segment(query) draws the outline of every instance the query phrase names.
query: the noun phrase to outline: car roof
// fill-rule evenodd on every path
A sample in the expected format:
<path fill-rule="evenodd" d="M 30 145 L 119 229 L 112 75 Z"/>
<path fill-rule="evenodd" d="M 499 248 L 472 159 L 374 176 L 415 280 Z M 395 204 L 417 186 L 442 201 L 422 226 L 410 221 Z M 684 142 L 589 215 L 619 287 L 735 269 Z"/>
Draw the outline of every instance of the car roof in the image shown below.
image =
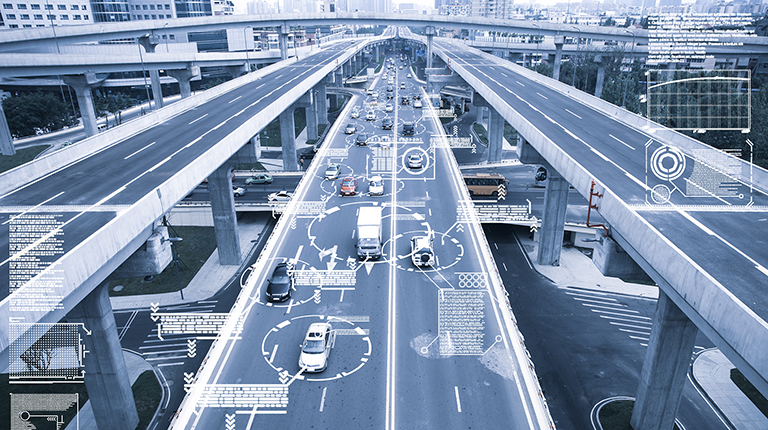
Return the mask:
<path fill-rule="evenodd" d="M 309 325 L 306 338 L 317 337 L 312 335 L 322 335 L 325 331 L 330 329 L 330 323 L 313 323 Z"/>
<path fill-rule="evenodd" d="M 337 163 L 332 163 L 328 165 L 328 168 L 334 168 L 339 167 L 339 164 Z"/>
<path fill-rule="evenodd" d="M 369 181 L 382 181 L 382 177 L 378 175 L 377 175 L 369 178 Z"/>

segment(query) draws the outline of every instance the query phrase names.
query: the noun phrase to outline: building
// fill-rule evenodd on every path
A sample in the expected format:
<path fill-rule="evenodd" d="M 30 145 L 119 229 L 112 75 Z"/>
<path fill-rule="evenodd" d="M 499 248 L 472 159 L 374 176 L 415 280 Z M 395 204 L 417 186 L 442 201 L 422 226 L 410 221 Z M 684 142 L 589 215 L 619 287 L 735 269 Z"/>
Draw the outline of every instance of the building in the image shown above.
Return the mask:
<path fill-rule="evenodd" d="M 275 11 L 266 0 L 255 0 L 247 3 L 247 14 L 251 15 L 268 14 L 275 13 Z"/>
<path fill-rule="evenodd" d="M 471 16 L 476 17 L 483 17 L 501 19 L 511 19 L 515 12 L 513 0 L 472 0 L 472 9 Z"/>
<path fill-rule="evenodd" d="M 441 5 L 439 8 L 439 15 L 460 16 L 470 16 L 472 12 L 472 6 L 469 4 L 452 4 L 448 5 Z"/>
<path fill-rule="evenodd" d="M 161 20 L 174 18 L 176 14 L 175 7 L 175 3 L 171 0 L 131 0 L 130 5 L 130 16 L 131 20 Z"/>
<path fill-rule="evenodd" d="M 90 0 L 73 0 L 48 2 L 31 0 L 14 0 L 13 3 L 2 3 L 0 29 L 13 29 L 51 26 L 53 23 L 57 26 L 70 25 L 89 24 L 95 21 Z M 121 13 L 115 16 L 122 17 Z"/>

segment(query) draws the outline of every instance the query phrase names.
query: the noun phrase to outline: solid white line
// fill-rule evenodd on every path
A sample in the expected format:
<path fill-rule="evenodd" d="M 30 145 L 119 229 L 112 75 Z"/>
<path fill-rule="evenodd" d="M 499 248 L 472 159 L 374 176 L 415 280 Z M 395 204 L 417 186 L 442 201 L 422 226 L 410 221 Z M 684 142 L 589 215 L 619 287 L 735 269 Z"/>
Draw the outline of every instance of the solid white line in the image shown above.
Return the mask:
<path fill-rule="evenodd" d="M 630 333 L 640 334 L 645 335 L 650 335 L 650 333 L 648 332 L 644 332 L 620 328 L 619 330 L 623 332 Z"/>
<path fill-rule="evenodd" d="M 633 150 L 635 150 L 635 148 L 616 137 L 611 134 L 609 134 L 610 137 L 623 144 L 629 148 Z"/>
<path fill-rule="evenodd" d="M 458 412 L 460 413 L 462 412 L 459 394 L 458 388 L 459 387 L 455 386 L 455 394 Z"/>
<path fill-rule="evenodd" d="M 130 327 L 136 316 L 139 310 L 135 310 L 131 315 L 123 328 L 120 332 L 119 336 L 119 340 L 122 340 L 125 334 Z"/>
<path fill-rule="evenodd" d="M 638 311 L 622 308 L 611 307 L 603 306 L 587 303 L 582 303 L 583 306 L 586 306 L 596 308 L 606 309 L 625 312 L 632 313 L 639 313 Z M 620 306 L 622 305 L 618 305 L 616 306 Z"/>
<path fill-rule="evenodd" d="M 651 323 L 646 323 L 649 325 L 647 326 L 640 326 L 636 325 L 619 323 L 611 321 L 609 321 L 609 324 L 619 326 L 629 327 L 643 330 L 647 330 L 651 328 Z"/>
<path fill-rule="evenodd" d="M 126 159 L 131 158 L 131 157 L 148 148 L 156 143 L 157 142 L 153 142 L 125 157 L 123 158 Z"/>
<path fill-rule="evenodd" d="M 496 250 L 498 250 L 498 247 L 496 243 L 495 242 L 493 243 Z"/>
<path fill-rule="evenodd" d="M 615 315 L 627 317 L 651 320 L 651 318 L 647 317 L 631 315 L 624 314 L 622 313 L 608 312 L 600 310 L 591 309 L 592 312 L 602 313 L 611 315 Z"/>
<path fill-rule="evenodd" d="M 649 341 L 649 338 L 640 337 L 636 336 L 632 336 L 630 335 L 629 337 L 636 340 L 647 341 L 645 342 Z"/>
<path fill-rule="evenodd" d="M 207 113 L 202 116 L 196 119 L 189 123 L 189 125 L 191 125 L 200 120 L 206 117 L 207 116 L 209 115 Z"/>
<path fill-rule="evenodd" d="M 621 321 L 630 322 L 640 324 L 653 324 L 650 322 L 646 322 L 634 320 L 615 317 L 600 315 L 601 318 L 616 320 Z M 638 318 L 640 317 L 630 316 L 632 315 L 627 315 L 629 317 Z"/>
<path fill-rule="evenodd" d="M 516 236 L 515 234 L 514 237 L 524 258 L 530 269 L 530 270 L 534 270 L 531 262 L 528 257 L 527 253 L 524 250 L 521 244 L 521 243 Z"/>
<path fill-rule="evenodd" d="M 156 365 L 157 367 L 176 366 L 184 365 L 186 363 L 182 362 L 177 362 L 173 363 L 161 363 Z"/>
<path fill-rule="evenodd" d="M 269 361 L 270 365 L 272 363 L 277 350 L 279 345 L 277 344 L 275 344 L 272 351 L 270 356 Z"/>
<path fill-rule="evenodd" d="M 567 112 L 571 114 L 579 119 L 581 119 L 583 118 L 573 112 L 567 109 L 565 109 L 566 111 Z"/>
<path fill-rule="evenodd" d="M 538 95 L 547 100 L 548 100 L 548 98 L 542 94 L 538 92 L 537 91 L 537 95 Z"/>
<path fill-rule="evenodd" d="M 167 344 L 159 345 L 141 346 L 140 345 L 139 350 L 145 349 L 156 348 L 164 348 L 171 347 L 182 346 L 186 347 L 189 344 L 185 343 L 180 343 L 176 344 Z"/>
<path fill-rule="evenodd" d="M 505 271 L 509 271 L 508 270 L 504 262 L 502 262 L 502 264 L 504 268 Z"/>
<path fill-rule="evenodd" d="M 621 304 L 617 300 L 609 298 L 595 297 L 586 298 L 578 297 L 573 297 L 574 300 L 585 302 L 589 302 L 601 304 L 621 306 Z M 571 293 L 565 293 L 571 295 Z"/>
<path fill-rule="evenodd" d="M 234 102 L 242 97 L 242 95 L 239 96 L 232 100 L 227 103 L 230 104 Z"/>
<path fill-rule="evenodd" d="M 325 399 L 326 397 L 326 393 L 327 387 L 324 387 L 323 389 L 320 406 L 319 411 L 322 412 L 323 412 Z"/>

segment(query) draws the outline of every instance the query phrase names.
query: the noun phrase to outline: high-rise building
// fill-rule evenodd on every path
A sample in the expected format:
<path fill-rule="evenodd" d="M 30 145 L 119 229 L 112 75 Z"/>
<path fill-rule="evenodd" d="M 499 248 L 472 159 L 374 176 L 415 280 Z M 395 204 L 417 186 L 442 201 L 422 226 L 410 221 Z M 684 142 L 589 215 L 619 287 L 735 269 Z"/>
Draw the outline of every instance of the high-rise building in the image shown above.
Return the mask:
<path fill-rule="evenodd" d="M 46 3 L 45 0 L 14 0 L 13 3 L 7 2 L 2 4 L 0 11 L 0 29 L 8 29 L 42 27 L 54 25 L 59 26 L 67 25 L 90 24 L 95 20 L 90 0 L 67 0 L 66 3 L 55 1 Z"/>
<path fill-rule="evenodd" d="M 264 14 L 275 13 L 275 9 L 265 0 L 253 0 L 247 4 L 247 13 L 251 15 L 260 14 Z"/>
<path fill-rule="evenodd" d="M 191 17 L 209 16 L 213 15 L 211 0 L 175 0 L 176 18 Z"/>
<path fill-rule="evenodd" d="M 91 0 L 94 22 L 117 22 L 130 21 L 130 5 L 128 0 Z"/>
<path fill-rule="evenodd" d="M 130 16 L 131 20 L 159 20 L 175 18 L 176 16 L 175 5 L 172 0 L 130 0 Z"/>
<path fill-rule="evenodd" d="M 514 0 L 472 0 L 472 16 L 502 19 L 511 19 L 514 14 Z"/>

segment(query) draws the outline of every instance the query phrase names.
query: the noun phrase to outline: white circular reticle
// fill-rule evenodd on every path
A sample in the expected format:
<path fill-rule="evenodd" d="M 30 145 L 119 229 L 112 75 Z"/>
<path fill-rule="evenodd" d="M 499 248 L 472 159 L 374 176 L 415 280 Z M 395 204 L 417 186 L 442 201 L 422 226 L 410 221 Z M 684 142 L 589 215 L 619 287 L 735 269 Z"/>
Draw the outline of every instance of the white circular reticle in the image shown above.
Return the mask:
<path fill-rule="evenodd" d="M 654 175 L 660 179 L 666 181 L 673 181 L 679 178 L 684 172 L 686 165 L 685 157 L 681 151 L 676 148 L 666 146 L 662 146 L 654 151 L 651 156 L 650 163 L 651 169 Z"/>

